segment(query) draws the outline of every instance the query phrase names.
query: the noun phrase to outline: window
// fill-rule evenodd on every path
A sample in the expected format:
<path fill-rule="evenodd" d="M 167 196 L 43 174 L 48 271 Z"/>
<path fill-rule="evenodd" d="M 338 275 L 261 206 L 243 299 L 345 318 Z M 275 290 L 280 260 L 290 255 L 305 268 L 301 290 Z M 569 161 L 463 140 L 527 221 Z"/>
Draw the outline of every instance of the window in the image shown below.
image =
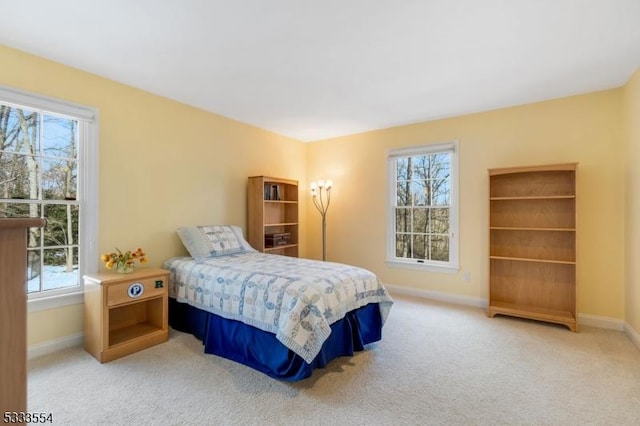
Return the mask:
<path fill-rule="evenodd" d="M 438 271 L 458 271 L 457 221 L 458 213 L 457 186 L 457 142 L 451 142 L 390 151 L 388 160 L 390 207 L 389 211 L 387 261 L 392 265 L 413 267 Z"/>
<path fill-rule="evenodd" d="M 82 275 L 97 270 L 96 236 L 97 232 L 97 139 L 96 110 L 48 98 L 33 95 L 0 86 L 0 217 L 40 217 L 47 220 L 44 228 L 33 228 L 28 231 L 27 293 L 31 300 L 82 292 Z"/>

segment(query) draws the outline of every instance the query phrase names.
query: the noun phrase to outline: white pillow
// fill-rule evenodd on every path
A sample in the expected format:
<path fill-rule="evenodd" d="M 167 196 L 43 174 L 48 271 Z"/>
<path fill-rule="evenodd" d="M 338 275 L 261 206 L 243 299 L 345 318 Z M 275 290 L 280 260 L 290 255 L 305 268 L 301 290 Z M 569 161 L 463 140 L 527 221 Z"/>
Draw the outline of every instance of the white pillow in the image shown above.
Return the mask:
<path fill-rule="evenodd" d="M 203 226 L 185 226 L 177 228 L 177 233 L 183 244 L 193 258 L 201 258 L 221 256 L 231 254 L 251 251 L 255 251 L 244 239 L 240 228 L 236 226 L 222 225 L 205 225 Z"/>

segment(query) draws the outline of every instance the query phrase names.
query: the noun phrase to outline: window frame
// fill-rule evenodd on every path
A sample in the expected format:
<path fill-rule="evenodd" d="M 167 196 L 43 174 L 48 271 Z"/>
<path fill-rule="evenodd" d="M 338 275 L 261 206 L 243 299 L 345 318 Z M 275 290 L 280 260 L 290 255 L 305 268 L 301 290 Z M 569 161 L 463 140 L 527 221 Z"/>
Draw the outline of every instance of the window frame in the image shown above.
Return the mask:
<path fill-rule="evenodd" d="M 99 116 L 97 108 L 82 105 L 67 101 L 32 93 L 0 84 L 0 102 L 16 107 L 41 111 L 52 115 L 69 117 L 78 121 L 78 131 L 80 142 L 78 146 L 78 176 L 77 199 L 80 210 L 78 252 L 79 259 L 78 276 L 78 286 L 28 294 L 28 308 L 29 312 L 55 308 L 71 304 L 84 303 L 84 286 L 82 275 L 97 272 L 99 267 L 97 245 L 99 213 Z"/>
<path fill-rule="evenodd" d="M 458 159 L 459 147 L 458 140 L 390 150 L 387 157 L 388 188 L 387 192 L 388 198 L 386 252 L 386 262 L 388 266 L 436 272 L 456 273 L 459 269 L 459 184 L 459 163 Z M 427 259 L 413 259 L 396 257 L 396 217 L 395 213 L 397 198 L 397 159 L 403 157 L 430 155 L 440 153 L 450 153 L 450 196 L 449 229 L 449 261 L 435 261 Z"/>

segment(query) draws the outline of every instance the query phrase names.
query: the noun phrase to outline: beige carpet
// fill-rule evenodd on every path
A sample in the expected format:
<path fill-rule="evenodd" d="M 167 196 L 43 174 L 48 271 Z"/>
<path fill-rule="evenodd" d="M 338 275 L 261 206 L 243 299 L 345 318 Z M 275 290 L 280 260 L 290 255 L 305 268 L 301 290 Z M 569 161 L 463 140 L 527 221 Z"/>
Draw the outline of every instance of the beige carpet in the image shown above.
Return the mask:
<path fill-rule="evenodd" d="M 383 340 L 357 356 L 337 360 L 305 381 L 294 383 L 279 382 L 246 367 L 215 356 L 202 354 L 202 345 L 192 336 L 172 331 L 171 341 L 106 364 L 100 364 L 80 348 L 73 348 L 30 361 L 29 373 L 29 411 L 53 412 L 54 424 L 65 425 L 233 425 L 237 424 L 318 425 L 418 425 L 441 424 L 466 425 L 640 425 L 640 353 L 621 332 L 584 327 L 577 335 L 563 327 L 505 317 L 487 318 L 482 310 L 397 297 L 383 332 Z"/>

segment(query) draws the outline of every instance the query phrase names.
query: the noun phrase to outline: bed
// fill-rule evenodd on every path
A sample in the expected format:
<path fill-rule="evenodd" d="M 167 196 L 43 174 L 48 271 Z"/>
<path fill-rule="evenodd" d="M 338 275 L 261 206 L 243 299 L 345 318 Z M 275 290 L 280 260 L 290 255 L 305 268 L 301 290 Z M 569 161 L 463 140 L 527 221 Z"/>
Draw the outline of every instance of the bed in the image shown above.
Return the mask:
<path fill-rule="evenodd" d="M 172 328 L 192 334 L 203 342 L 205 353 L 214 354 L 241 363 L 280 380 L 294 381 L 308 378 L 316 368 L 323 368 L 336 357 L 349 356 L 382 339 L 382 328 L 391 308 L 393 301 L 376 275 L 365 269 L 343 264 L 261 253 L 251 248 L 244 238 L 239 226 L 182 226 L 177 233 L 191 256 L 168 259 L 163 266 L 170 271 L 169 296 L 169 321 Z"/>

